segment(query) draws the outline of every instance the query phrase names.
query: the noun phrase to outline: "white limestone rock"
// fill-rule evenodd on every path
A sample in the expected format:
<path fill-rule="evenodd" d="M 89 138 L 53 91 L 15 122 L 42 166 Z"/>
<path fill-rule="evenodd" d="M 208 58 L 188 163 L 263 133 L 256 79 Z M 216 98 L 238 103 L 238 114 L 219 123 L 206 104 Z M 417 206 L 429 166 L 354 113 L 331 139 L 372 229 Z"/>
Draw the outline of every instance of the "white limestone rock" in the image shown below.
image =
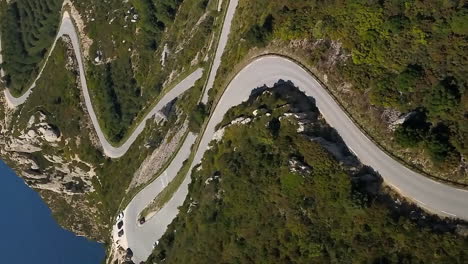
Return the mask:
<path fill-rule="evenodd" d="M 52 143 L 53 142 L 58 142 L 62 139 L 60 139 L 60 135 L 58 131 L 50 126 L 49 124 L 45 123 L 41 123 L 39 129 L 38 127 L 38 132 L 42 137 L 44 139 L 48 142 Z"/>

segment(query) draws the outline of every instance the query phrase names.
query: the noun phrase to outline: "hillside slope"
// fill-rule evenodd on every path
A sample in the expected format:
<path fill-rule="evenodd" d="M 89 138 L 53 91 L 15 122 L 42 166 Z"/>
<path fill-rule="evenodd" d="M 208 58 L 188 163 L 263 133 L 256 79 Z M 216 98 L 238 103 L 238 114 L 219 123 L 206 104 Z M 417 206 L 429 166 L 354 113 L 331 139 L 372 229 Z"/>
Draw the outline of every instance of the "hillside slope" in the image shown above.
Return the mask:
<path fill-rule="evenodd" d="M 211 148 L 205 155 L 202 163 L 193 170 L 189 194 L 176 219 L 170 226 L 146 263 L 462 263 L 468 259 L 465 249 L 468 245 L 468 240 L 454 234 L 458 226 L 425 214 L 406 203 L 395 202 L 384 192 L 378 177 L 370 168 L 362 167 L 341 142 L 339 136 L 324 122 L 312 101 L 288 85 L 280 85 L 272 91 L 264 92 L 259 98 L 251 97 L 250 101 L 229 111 L 220 127 L 218 134 Z"/>

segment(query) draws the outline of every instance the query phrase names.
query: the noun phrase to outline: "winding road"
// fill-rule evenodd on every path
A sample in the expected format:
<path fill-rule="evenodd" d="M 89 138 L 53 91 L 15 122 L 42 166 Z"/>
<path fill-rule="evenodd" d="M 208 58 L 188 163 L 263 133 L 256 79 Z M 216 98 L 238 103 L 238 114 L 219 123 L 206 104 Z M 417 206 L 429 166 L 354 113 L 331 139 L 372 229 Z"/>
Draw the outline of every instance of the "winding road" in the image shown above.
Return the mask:
<path fill-rule="evenodd" d="M 7 102 L 10 107 L 17 107 L 25 102 L 32 92 L 36 85 L 37 80 L 39 80 L 50 56 L 58 40 L 63 36 L 67 36 L 70 38 L 78 66 L 79 76 L 85 102 L 85 104 L 105 155 L 111 158 L 118 158 L 124 155 L 144 129 L 147 121 L 157 114 L 165 105 L 180 95 L 193 86 L 196 81 L 202 77 L 203 69 L 199 68 L 193 72 L 163 96 L 158 102 L 145 116 L 132 132 L 125 142 L 118 146 L 113 146 L 106 138 L 100 126 L 92 103 L 87 85 L 86 76 L 83 63 L 81 48 L 78 36 L 68 12 L 64 11 L 60 27 L 56 37 L 45 61 L 42 66 L 38 75 L 27 91 L 21 97 L 14 97 L 7 88 L 3 91 Z M 0 57 L 0 64 L 2 61 L 2 57 Z"/>
<path fill-rule="evenodd" d="M 283 57 L 271 55 L 257 58 L 238 73 L 228 86 L 215 108 L 207 125 L 192 163 L 191 168 L 200 162 L 212 139 L 215 132 L 215 126 L 221 122 L 226 112 L 231 108 L 247 100 L 253 89 L 266 85 L 271 87 L 280 80 L 290 81 L 308 96 L 313 97 L 319 110 L 329 124 L 336 129 L 346 144 L 364 164 L 369 166 L 378 171 L 385 181 L 401 194 L 411 199 L 427 210 L 442 216 L 455 217 L 468 220 L 468 191 L 456 188 L 436 182 L 413 171 L 402 165 L 384 152 L 378 147 L 360 130 L 335 101 L 324 87 L 308 72 L 293 61 Z M 188 186 L 191 179 L 189 171 L 183 183 L 167 205 L 153 217 L 170 223 L 167 218 L 175 218 L 174 214 L 166 214 L 167 210 L 172 212 L 182 205 L 188 192 Z M 128 245 L 134 252 L 134 260 L 145 260 L 149 255 L 147 247 L 129 241 Z M 161 236 L 153 236 L 151 241 L 156 240 Z"/>
<path fill-rule="evenodd" d="M 226 88 L 212 113 L 195 154 L 191 169 L 200 162 L 212 139 L 216 126 L 222 119 L 228 109 L 247 100 L 252 90 L 258 87 L 266 85 L 270 87 L 280 80 L 290 81 L 308 96 L 314 97 L 318 108 L 328 123 L 337 130 L 347 145 L 363 163 L 378 171 L 388 185 L 429 211 L 443 216 L 456 217 L 468 220 L 468 191 L 456 188 L 433 181 L 411 170 L 399 163 L 380 149 L 360 130 L 340 107 L 324 87 L 307 71 L 293 61 L 283 57 L 271 55 L 257 58 L 239 72 Z M 133 259 L 136 263 L 147 258 L 151 251 L 152 244 L 162 236 L 167 226 L 177 214 L 179 205 L 182 205 L 188 193 L 188 186 L 190 182 L 190 171 L 186 176 L 183 183 L 168 203 L 144 225 L 139 226 L 136 219 L 141 210 L 152 201 L 168 182 L 173 179 L 190 153 L 190 147 L 195 141 L 195 135 L 189 134 L 179 152 L 164 173 L 134 197 L 125 210 L 124 224 L 125 234 L 122 241 L 135 252 Z M 67 12 L 65 12 L 58 37 L 62 35 L 70 35 L 79 66 L 79 73 L 87 108 L 106 154 L 110 157 L 118 157 L 124 154 L 144 128 L 146 120 L 156 113 L 158 108 L 192 86 L 202 74 L 202 70 L 198 69 L 168 93 L 137 127 L 128 140 L 121 147 L 113 147 L 105 138 L 98 123 L 88 93 L 78 38 Z M 231 0 L 227 12 L 205 93 L 202 101 L 206 101 L 206 94 L 213 84 L 228 37 L 238 0 Z M 14 106 L 25 102 L 34 85 L 21 98 L 13 98 L 6 89 L 5 95 L 10 104 Z"/>
<path fill-rule="evenodd" d="M 123 238 L 118 242 L 125 248 L 130 247 L 134 253 L 134 259 L 135 263 L 139 263 L 147 258 L 151 252 L 154 242 L 160 238 L 164 233 L 167 227 L 178 214 L 179 200 L 171 199 L 158 213 L 158 217 L 155 216 L 150 218 L 142 225 L 138 225 L 138 217 L 141 211 L 154 199 L 156 195 L 163 191 L 166 186 L 171 182 L 183 166 L 183 162 L 188 159 L 191 153 L 191 148 L 197 138 L 194 134 L 189 133 L 179 151 L 175 157 L 164 172 L 155 180 L 138 193 L 127 206 L 124 211 L 123 226 L 124 234 Z M 114 224 L 113 231 L 114 242 L 118 240 L 118 230 Z M 187 193 L 178 196 L 185 198 Z M 184 185 L 188 185 L 185 181 Z"/>
<path fill-rule="evenodd" d="M 203 95 L 201 102 L 205 104 L 207 103 L 209 98 L 208 91 L 213 87 L 216 75 L 219 68 L 221 64 L 221 59 L 227 44 L 233 17 L 234 19 L 235 12 L 238 5 L 238 0 L 230 0 L 229 3 L 224 20 L 223 27 L 222 27 L 217 47 L 207 82 Z M 220 0 L 219 9 L 222 5 L 222 1 Z"/>

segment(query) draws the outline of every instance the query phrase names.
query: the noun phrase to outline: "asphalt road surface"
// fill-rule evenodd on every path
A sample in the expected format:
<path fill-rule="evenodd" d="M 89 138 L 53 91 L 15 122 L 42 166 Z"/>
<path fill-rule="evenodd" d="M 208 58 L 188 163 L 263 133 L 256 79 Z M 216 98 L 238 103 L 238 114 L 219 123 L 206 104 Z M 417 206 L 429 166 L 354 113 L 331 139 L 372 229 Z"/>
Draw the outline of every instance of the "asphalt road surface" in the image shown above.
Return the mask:
<path fill-rule="evenodd" d="M 208 101 L 208 92 L 213 86 L 218 69 L 221 63 L 221 59 L 224 52 L 225 47 L 226 47 L 231 27 L 232 20 L 234 16 L 238 4 L 238 0 L 230 0 L 229 3 L 226 15 L 221 32 L 217 48 L 214 59 L 212 65 L 210 75 L 209 75 L 207 84 L 204 91 L 203 97 L 201 102 L 206 104 Z"/>
<path fill-rule="evenodd" d="M 329 94 L 326 89 L 319 84 L 314 77 L 294 62 L 285 58 L 277 56 L 266 56 L 257 59 L 240 71 L 230 84 L 217 105 L 201 141 L 199 149 L 194 160 L 195 164 L 199 162 L 213 136 L 215 125 L 219 123 L 228 109 L 247 99 L 252 89 L 264 85 L 271 86 L 279 80 L 290 81 L 307 95 L 315 98 L 317 106 L 321 113 L 329 124 L 336 129 L 350 150 L 352 150 L 362 163 L 371 167 L 380 173 L 386 183 L 393 187 L 396 191 L 409 198 L 428 210 L 443 216 L 457 217 L 468 220 L 468 191 L 456 188 L 436 182 L 407 168 L 389 156 L 367 138 L 340 107 Z"/>
<path fill-rule="evenodd" d="M 193 133 L 189 133 L 179 151 L 166 170 L 154 181 L 137 194 L 127 206 L 124 212 L 124 234 L 125 238 L 121 242 L 124 247 L 126 246 L 131 248 L 134 254 L 133 259 L 135 263 L 146 260 L 151 253 L 154 242 L 162 236 L 169 225 L 178 213 L 178 208 L 183 202 L 187 194 L 188 189 L 178 189 L 173 197 L 179 197 L 179 199 L 172 198 L 159 212 L 148 220 L 143 225 L 139 225 L 138 221 L 138 217 L 141 211 L 147 207 L 153 200 L 174 178 L 182 167 L 184 161 L 189 158 L 191 151 L 191 147 L 195 141 L 196 137 Z M 114 241 L 118 241 L 117 232 L 114 226 Z M 187 186 L 187 177 L 182 185 Z M 187 191 L 184 193 L 179 193 L 184 190 Z"/>

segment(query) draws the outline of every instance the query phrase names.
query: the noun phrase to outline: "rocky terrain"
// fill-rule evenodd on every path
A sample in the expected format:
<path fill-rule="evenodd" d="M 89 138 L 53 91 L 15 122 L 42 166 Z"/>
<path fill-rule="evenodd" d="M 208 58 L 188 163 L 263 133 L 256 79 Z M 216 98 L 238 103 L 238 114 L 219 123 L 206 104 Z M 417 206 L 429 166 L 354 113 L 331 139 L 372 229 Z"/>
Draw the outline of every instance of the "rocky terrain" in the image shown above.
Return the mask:
<path fill-rule="evenodd" d="M 135 173 L 133 177 L 130 185 L 128 190 L 148 183 L 167 162 L 171 157 L 173 153 L 176 153 L 176 149 L 182 141 L 187 131 L 188 127 L 188 122 L 184 122 L 181 127 L 177 127 L 168 132 L 159 147 L 154 150 L 151 155 L 146 158 Z"/>
<path fill-rule="evenodd" d="M 23 113 L 22 108 L 18 109 L 11 109 L 2 96 L 0 103 L 3 107 L 4 118 L 2 121 L 0 129 L 1 133 L 0 138 L 0 155 L 7 160 L 30 187 L 41 190 L 48 190 L 61 194 L 63 193 L 68 195 L 83 194 L 94 191 L 92 184 L 92 180 L 96 175 L 94 166 L 86 162 L 82 161 L 78 155 L 60 155 L 60 149 L 62 145 L 79 144 L 80 138 L 64 138 L 59 128 L 51 123 L 48 116 L 41 109 L 31 113 Z M 60 38 L 67 47 L 66 62 L 65 69 L 73 73 L 77 66 L 73 54 L 70 42 L 67 37 Z M 13 117 L 25 116 L 29 116 L 28 121 L 25 127 L 18 123 L 19 119 Z M 76 82 L 77 90 L 80 84 L 76 78 Z M 86 111 L 85 107 L 82 105 L 83 110 Z"/>
<path fill-rule="evenodd" d="M 65 140 L 69 143 L 70 139 L 63 139 L 58 128 L 55 127 L 47 122 L 47 116 L 43 113 L 39 111 L 35 114 L 31 115 L 26 129 L 19 131 L 19 136 L 4 134 L 0 144 L 1 146 L 0 153 L 3 157 L 7 157 L 11 162 L 15 164 L 16 170 L 25 180 L 30 187 L 43 190 L 47 190 L 70 195 L 87 193 L 93 191 L 91 179 L 96 176 L 95 170 L 93 166 L 81 160 L 77 155 L 68 159 L 61 156 L 44 154 L 42 157 L 46 160 L 42 160 L 41 156 L 34 153 L 40 152 L 45 148 L 51 148 L 58 147 L 58 143 Z"/>
<path fill-rule="evenodd" d="M 94 192 L 93 180 L 97 179 L 96 166 L 82 160 L 77 154 L 63 153 L 61 150 L 64 145 L 79 144 L 80 138 L 65 138 L 59 128 L 50 123 L 49 117 L 40 110 L 30 115 L 28 123 L 24 129 L 13 129 L 18 125 L 11 122 L 13 115 L 18 114 L 7 107 L 2 96 L 0 104 L 6 107 L 3 109 L 4 117 L 0 125 L 0 157 L 21 177 L 27 185 L 36 190 L 52 210 L 57 221 L 64 227 L 79 235 L 88 237 L 103 242 L 102 227 L 96 219 L 98 207 L 88 199 L 88 195 Z"/>

